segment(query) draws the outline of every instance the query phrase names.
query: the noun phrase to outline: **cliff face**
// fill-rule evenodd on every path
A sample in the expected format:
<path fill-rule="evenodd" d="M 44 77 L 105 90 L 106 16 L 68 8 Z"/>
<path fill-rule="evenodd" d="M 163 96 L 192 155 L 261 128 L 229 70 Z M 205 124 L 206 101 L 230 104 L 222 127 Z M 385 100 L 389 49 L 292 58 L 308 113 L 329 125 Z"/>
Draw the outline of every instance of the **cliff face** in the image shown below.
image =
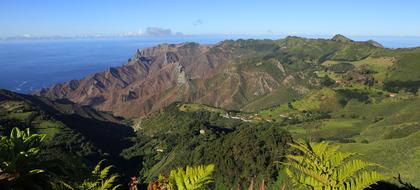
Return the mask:
<path fill-rule="evenodd" d="M 140 51 L 136 53 L 131 61 L 121 67 L 111 68 L 107 71 L 90 75 L 79 81 L 75 80 L 56 85 L 48 89 L 44 89 L 36 94 L 54 98 L 67 98 L 72 101 L 86 105 L 91 105 L 102 110 L 112 111 L 118 115 L 121 115 L 134 117 L 148 113 L 176 100 L 184 100 L 190 98 L 183 95 L 190 89 L 191 80 L 204 80 L 213 76 L 216 71 L 218 65 L 223 64 L 228 60 L 228 55 L 224 53 L 209 53 L 210 46 L 199 46 L 198 44 L 188 43 L 189 44 L 169 45 L 161 45 Z"/>
<path fill-rule="evenodd" d="M 160 45 L 152 48 L 137 52 L 132 60 L 126 64 L 120 67 L 110 69 L 106 71 L 90 75 L 81 80 L 74 80 L 56 85 L 48 89 L 44 89 L 36 94 L 53 98 L 67 98 L 74 102 L 80 103 L 84 105 L 91 105 L 102 110 L 112 111 L 119 115 L 138 116 L 149 112 L 177 99 L 179 96 L 175 94 L 180 86 L 187 86 L 188 79 L 193 77 L 198 78 L 207 77 L 211 75 L 210 61 L 216 64 L 222 63 L 224 55 L 220 55 L 220 57 L 211 57 L 216 55 L 205 56 L 209 49 L 207 46 L 199 46 L 195 44 L 182 44 L 178 45 Z M 170 88 L 173 92 L 169 92 Z"/>
<path fill-rule="evenodd" d="M 74 102 L 84 105 L 90 105 L 104 111 L 110 111 L 117 115 L 132 117 L 139 117 L 163 107 L 175 101 L 181 101 L 202 103 L 229 109 L 241 109 L 249 111 L 285 102 L 304 94 L 312 87 L 319 84 L 313 72 L 322 59 L 326 59 L 330 56 L 335 56 L 334 51 L 339 52 L 341 43 L 333 40 L 327 40 L 321 41 L 293 37 L 276 41 L 268 40 L 249 40 L 225 41 L 215 45 L 200 45 L 195 43 L 171 44 L 165 44 L 142 50 L 137 51 L 131 60 L 123 66 L 109 69 L 103 72 L 92 74 L 78 81 L 74 80 L 66 82 L 38 92 L 35 94 L 52 98 L 66 98 Z M 301 50 L 304 46 L 317 51 L 312 52 Z M 319 46 L 330 46 L 334 48 L 325 48 L 325 53 Z"/>

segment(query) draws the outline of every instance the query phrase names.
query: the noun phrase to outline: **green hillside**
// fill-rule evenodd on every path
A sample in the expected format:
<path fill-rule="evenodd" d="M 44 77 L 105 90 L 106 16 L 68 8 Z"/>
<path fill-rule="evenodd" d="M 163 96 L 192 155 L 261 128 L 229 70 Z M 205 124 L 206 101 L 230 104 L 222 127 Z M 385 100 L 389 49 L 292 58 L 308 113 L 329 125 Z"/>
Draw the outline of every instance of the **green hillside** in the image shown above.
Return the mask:
<path fill-rule="evenodd" d="M 125 164 L 129 165 L 129 161 L 124 161 L 119 155 L 122 149 L 129 147 L 132 143 L 129 138 L 134 135 L 133 130 L 122 123 L 121 118 L 117 118 L 107 113 L 99 112 L 87 107 L 77 105 L 65 100 L 52 101 L 44 98 L 14 93 L 4 90 L 0 90 L 0 135 L 7 135 L 14 126 L 22 129 L 29 128 L 35 133 L 42 134 L 46 134 L 46 142 L 42 145 L 41 158 L 44 162 L 59 161 L 63 170 L 67 171 L 66 175 L 73 181 L 81 180 L 89 172 L 88 168 L 93 166 L 98 161 L 102 159 L 107 159 L 119 166 L 127 175 L 131 172 Z"/>
<path fill-rule="evenodd" d="M 126 155 L 139 155 L 148 157 L 141 174 L 148 179 L 179 165 L 211 162 L 219 166 L 216 173 L 217 184 L 232 185 L 240 180 L 246 182 L 253 176 L 270 176 L 261 170 L 260 153 L 254 153 L 255 149 L 265 150 L 271 146 L 269 142 L 263 140 L 260 147 L 247 150 L 250 144 L 259 142 L 261 137 L 270 134 L 290 134 L 293 139 L 304 139 L 315 142 L 330 141 L 341 145 L 341 150 L 359 153 L 363 159 L 377 163 L 385 167 L 386 173 L 392 177 L 401 174 L 402 178 L 420 187 L 418 175 L 420 168 L 417 164 L 419 151 L 418 135 L 420 130 L 420 99 L 417 94 L 420 53 L 417 49 L 404 49 L 392 50 L 384 48 L 373 42 L 354 42 L 342 36 L 337 36 L 330 40 L 290 37 L 277 41 L 263 40 L 265 41 L 249 40 L 226 41 L 223 45 L 244 56 L 233 63 L 237 72 L 249 73 L 254 72 L 266 73 L 275 78 L 286 74 L 275 65 L 280 62 L 284 70 L 296 77 L 291 82 L 299 88 L 275 90 L 252 100 L 252 87 L 239 90 L 240 94 L 239 99 L 246 99 L 249 103 L 239 109 L 243 112 L 225 110 L 199 104 L 174 104 L 141 120 L 136 127 L 139 138 L 147 140 L 125 151 Z M 229 152 L 237 148 L 245 160 L 240 165 L 242 169 L 231 166 L 237 166 L 238 156 Z M 271 182 L 284 178 L 284 173 L 277 177 L 271 178 Z M 211 136 L 211 141 L 200 134 L 200 130 Z M 259 156 L 247 158 L 248 152 Z M 272 155 L 266 158 L 272 161 L 281 159 L 273 159 Z M 249 174 L 248 169 L 253 170 L 254 174 Z M 304 93 L 296 93 L 299 89 Z M 226 172 L 234 172 L 235 176 Z M 269 137 L 275 139 L 281 137 Z"/>
<path fill-rule="evenodd" d="M 106 159 L 116 167 L 121 176 L 119 184 L 127 184 L 128 177 L 138 176 L 139 187 L 144 188 L 148 184 L 164 183 L 173 169 L 180 167 L 215 164 L 210 189 L 245 189 L 252 183 L 255 188 L 264 181 L 267 189 L 280 189 L 283 185 L 288 189 L 297 189 L 292 184 L 290 174 L 283 170 L 294 156 L 303 154 L 292 144 L 304 139 L 309 148 L 314 143 L 328 142 L 339 146 L 338 150 L 357 154 L 357 158 L 374 163 L 387 178 L 372 189 L 410 189 L 410 184 L 420 188 L 420 91 L 420 49 L 388 49 L 373 41 L 359 42 L 338 35 L 331 39 L 311 39 L 296 37 L 289 37 L 279 40 L 228 40 L 217 44 L 218 51 L 230 51 L 234 58 L 225 65 L 225 71 L 206 81 L 192 79 L 188 81 L 189 86 L 183 86 L 178 93 L 184 93 L 183 88 L 191 88 L 194 96 L 203 97 L 195 101 L 185 102 L 159 102 L 167 106 L 132 120 L 116 117 L 106 112 L 101 112 L 86 106 L 81 106 L 64 99 L 54 100 L 0 90 L 0 135 L 5 136 L 15 127 L 28 128 L 37 133 L 46 134 L 46 140 L 42 147 L 42 160 L 62 160 L 67 171 L 77 171 L 72 175 L 62 175 L 80 182 L 88 172 L 88 168 L 101 159 Z M 200 91 L 199 85 L 215 90 L 207 96 L 197 96 L 208 91 Z M 221 102 L 217 107 L 205 104 L 206 100 Z M 329 170 L 332 163 L 316 162 Z M 231 102 L 222 100 L 217 95 L 232 98 Z M 172 87 L 166 98 L 178 89 Z M 315 173 L 305 170 L 309 176 Z M 395 180 L 400 174 L 402 181 Z"/>
<path fill-rule="evenodd" d="M 371 90 L 348 89 L 344 92 L 351 97 L 344 97 L 340 89 L 333 89 L 327 88 L 313 93 L 300 100 L 293 102 L 288 105 L 284 105 L 261 111 L 258 116 L 273 122 L 281 122 L 294 138 L 302 138 L 312 141 L 332 141 L 343 145 L 343 150 L 354 152 L 361 153 L 363 158 L 380 164 L 389 169 L 389 174 L 395 176 L 399 173 L 415 185 L 419 186 L 418 174 L 419 166 L 415 165 L 419 147 L 418 139 L 420 119 L 419 115 L 420 111 L 420 97 L 408 94 L 399 94 L 395 97 L 388 97 L 384 92 Z M 313 117 L 319 113 L 323 113 L 327 116 L 320 118 Z"/>
<path fill-rule="evenodd" d="M 238 184 L 244 187 L 249 183 L 252 178 L 265 179 L 269 182 L 274 182 L 278 173 L 276 161 L 283 161 L 287 148 L 287 143 L 292 141 L 290 135 L 279 127 L 269 124 L 255 124 L 233 118 L 225 118 L 234 113 L 203 105 L 175 103 L 161 111 L 142 120 L 137 131 L 139 142 L 134 146 L 124 151 L 126 158 L 141 157 L 144 161 L 139 174 L 147 181 L 154 179 L 159 175 L 179 166 L 214 163 L 216 167 L 215 176 L 216 188 L 233 187 Z"/>

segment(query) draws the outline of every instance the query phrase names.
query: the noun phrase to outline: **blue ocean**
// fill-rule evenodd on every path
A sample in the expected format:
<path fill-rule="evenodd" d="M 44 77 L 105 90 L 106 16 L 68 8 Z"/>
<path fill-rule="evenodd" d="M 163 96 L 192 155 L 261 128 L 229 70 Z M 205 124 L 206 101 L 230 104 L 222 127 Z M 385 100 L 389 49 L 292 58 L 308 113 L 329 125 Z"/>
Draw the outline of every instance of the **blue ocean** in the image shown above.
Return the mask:
<path fill-rule="evenodd" d="M 11 90 L 16 92 L 27 93 L 62 82 L 73 79 L 79 79 L 91 73 L 105 70 L 110 67 L 119 66 L 127 62 L 138 49 L 147 48 L 162 43 L 179 43 L 193 40 L 200 43 L 211 44 L 215 43 L 220 40 L 215 38 L 203 39 L 199 38 L 191 39 L 184 38 L 176 39 L 143 39 L 122 38 L 118 39 L 89 39 L 43 40 L 33 40 L 11 41 L 0 42 L 0 88 Z"/>
<path fill-rule="evenodd" d="M 149 39 L 123 38 L 101 39 L 77 39 L 55 40 L 32 40 L 10 41 L 0 41 L 0 88 L 6 89 L 22 93 L 29 93 L 51 85 L 73 79 L 79 79 L 91 73 L 105 70 L 110 67 L 119 66 L 125 63 L 134 54 L 136 50 L 153 46 L 162 43 L 178 43 L 192 41 L 204 44 L 213 44 L 225 39 L 222 37 L 215 37 L 203 38 L 194 37 L 190 38 L 167 38 Z M 385 46 L 391 48 L 413 47 L 420 46 L 420 38 L 394 37 L 379 37 L 373 39 L 381 43 Z M 364 37 L 356 37 L 355 40 L 366 40 L 372 38 Z"/>

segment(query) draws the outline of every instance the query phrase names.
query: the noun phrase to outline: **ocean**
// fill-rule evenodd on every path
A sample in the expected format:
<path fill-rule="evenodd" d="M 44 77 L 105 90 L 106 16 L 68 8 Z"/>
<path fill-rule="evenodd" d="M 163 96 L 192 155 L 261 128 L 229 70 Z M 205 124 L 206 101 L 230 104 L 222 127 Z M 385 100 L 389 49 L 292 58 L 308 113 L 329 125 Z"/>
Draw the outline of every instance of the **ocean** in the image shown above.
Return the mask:
<path fill-rule="evenodd" d="M 212 44 L 221 40 L 215 38 L 203 39 L 199 38 L 191 39 L 186 38 L 172 39 L 143 39 L 121 38 L 119 39 L 99 39 L 33 40 L 11 41 L 0 42 L 0 88 L 6 89 L 22 93 L 29 93 L 52 85 L 58 83 L 74 79 L 80 79 L 89 74 L 105 70 L 111 67 L 119 66 L 127 62 L 138 49 L 147 48 L 162 43 L 179 43 L 193 40 L 205 44 Z"/>
<path fill-rule="evenodd" d="M 89 74 L 105 70 L 111 67 L 119 66 L 127 62 L 138 49 L 147 48 L 162 43 L 178 43 L 190 41 L 205 44 L 213 44 L 225 39 L 220 36 L 219 37 L 197 38 L 199 37 L 169 38 L 158 38 L 154 39 L 140 38 L 122 38 L 100 39 L 76 39 L 54 40 L 34 40 L 0 41 L 0 88 L 22 93 L 29 93 L 52 85 L 58 83 L 74 79 L 80 79 Z M 392 37 L 379 37 L 373 39 L 381 43 L 385 46 L 391 48 L 413 47 L 420 46 L 420 38 Z M 372 39 L 368 37 L 356 37 L 352 39 L 361 40 Z"/>

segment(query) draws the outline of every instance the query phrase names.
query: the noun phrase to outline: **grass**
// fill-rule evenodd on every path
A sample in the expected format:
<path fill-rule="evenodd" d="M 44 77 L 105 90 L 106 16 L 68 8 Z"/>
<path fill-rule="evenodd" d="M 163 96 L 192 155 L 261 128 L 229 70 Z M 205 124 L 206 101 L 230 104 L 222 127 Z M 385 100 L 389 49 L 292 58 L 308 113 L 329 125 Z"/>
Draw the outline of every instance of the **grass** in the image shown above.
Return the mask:
<path fill-rule="evenodd" d="M 18 101 L 5 101 L 0 103 L 0 107 L 4 110 L 9 112 L 18 110 L 18 109 L 22 110 L 25 109 L 26 105 L 24 102 Z"/>
<path fill-rule="evenodd" d="M 295 138 L 302 138 L 312 140 L 323 140 L 321 139 L 330 140 L 340 140 L 351 139 L 361 133 L 365 127 L 362 120 L 358 119 L 328 119 L 319 121 L 300 124 L 287 126 L 286 129 L 292 133 Z"/>
<path fill-rule="evenodd" d="M 314 135 L 323 138 L 349 138 L 359 134 L 362 130 L 364 128 L 360 125 L 361 121 L 358 119 L 331 119 L 324 122 L 323 121 L 323 125 L 320 130 L 315 131 L 312 135 Z"/>
<path fill-rule="evenodd" d="M 342 80 L 342 76 L 339 74 L 333 73 L 335 72 L 327 71 L 316 71 L 315 73 L 319 78 L 327 76 L 328 77 L 329 77 L 334 80 L 339 81 L 337 80 Z"/>
<path fill-rule="evenodd" d="M 25 102 L 19 101 L 3 101 L 1 102 L 0 103 L 0 117 L 2 117 L 4 119 L 9 119 L 21 121 L 25 121 L 32 117 L 33 114 L 35 114 Z"/>
<path fill-rule="evenodd" d="M 46 134 L 48 139 L 53 139 L 56 134 L 60 132 L 60 128 L 64 126 L 61 122 L 49 120 L 43 120 L 36 126 L 37 132 L 37 133 L 44 134 Z"/>
<path fill-rule="evenodd" d="M 266 109 L 274 105 L 277 105 L 281 103 L 286 103 L 293 100 L 293 98 L 296 98 L 300 96 L 290 91 L 285 91 L 282 89 L 277 89 L 271 93 L 260 97 L 248 104 L 241 108 L 242 111 L 251 112 L 253 112 L 259 110 Z"/>
<path fill-rule="evenodd" d="M 31 117 L 34 112 L 23 112 L 21 113 L 13 113 L 7 114 L 9 115 L 5 118 L 10 119 L 15 119 L 20 121 L 24 121 Z"/>
<path fill-rule="evenodd" d="M 209 106 L 202 104 L 185 103 L 183 104 L 178 105 L 178 109 L 183 112 L 192 112 L 205 111 L 219 113 L 226 113 L 226 111 L 222 109 Z"/>
<path fill-rule="evenodd" d="M 396 176 L 399 172 L 403 178 L 411 183 L 416 186 L 420 186 L 420 178 L 418 178 L 420 169 L 420 131 L 419 131 L 404 138 L 395 139 L 379 140 L 374 142 L 368 143 L 355 143 L 343 144 L 341 150 L 346 151 L 360 153 L 362 158 L 372 162 L 378 163 L 385 167 L 388 174 L 392 176 Z"/>
<path fill-rule="evenodd" d="M 420 73 L 418 72 L 420 69 L 420 54 L 418 53 L 414 53 L 410 54 L 404 54 L 399 57 L 394 67 L 391 68 L 388 80 L 407 81 L 416 81 L 420 80 Z"/>
<path fill-rule="evenodd" d="M 329 88 L 322 88 L 324 89 L 313 91 L 314 92 L 308 94 L 303 98 L 299 100 L 292 103 L 293 108 L 294 108 L 301 111 L 306 110 L 325 110 L 336 109 L 337 107 L 336 102 L 336 98 L 337 94 L 336 93 L 333 89 Z"/>
<path fill-rule="evenodd" d="M 379 72 L 380 70 L 381 69 L 384 71 L 384 69 L 385 69 L 393 65 L 394 65 L 395 58 L 391 57 L 381 57 L 375 58 L 369 57 L 367 58 L 359 61 L 349 62 L 356 66 L 366 65 L 374 67 L 374 68 L 371 69 L 377 68 Z"/>
<path fill-rule="evenodd" d="M 52 139 L 56 133 L 57 133 L 61 130 L 58 128 L 64 125 L 60 122 L 49 119 L 43 118 L 39 112 L 32 110 L 30 105 L 23 101 L 2 101 L 0 104 L 0 111 L 2 116 L 0 116 L 0 120 L 5 119 L 17 120 L 21 122 L 30 123 L 31 126 L 33 126 L 37 133 L 46 134 L 48 139 Z"/>
<path fill-rule="evenodd" d="M 382 84 L 385 79 L 386 79 L 388 70 L 390 68 L 395 64 L 396 60 L 394 57 L 378 57 L 374 58 L 372 57 L 368 57 L 366 58 L 361 60 L 355 61 L 349 61 L 347 62 L 352 64 L 357 68 L 361 68 L 366 66 L 371 70 L 375 72 L 374 76 L 375 80 L 379 81 Z M 326 75 L 335 80 L 341 80 L 342 78 L 338 75 L 332 72 L 318 71 L 317 73 L 319 77 L 325 76 Z M 328 60 L 327 60 L 320 64 L 326 67 L 330 67 L 337 64 L 342 63 L 342 61 Z"/>
<path fill-rule="evenodd" d="M 384 169 L 389 175 L 396 176 L 400 173 L 404 179 L 416 186 L 420 186 L 420 181 L 418 177 L 420 169 L 420 119 L 418 115 L 420 112 L 420 97 L 399 95 L 397 98 L 390 98 L 383 94 L 378 94 L 378 90 L 364 90 L 369 92 L 370 99 L 376 99 L 371 103 L 364 103 L 354 100 L 349 101 L 345 107 L 341 109 L 335 110 L 331 113 L 332 118 L 291 125 L 285 127 L 292 134 L 294 138 L 302 138 L 312 140 L 329 140 L 342 144 L 342 150 L 351 152 L 360 153 L 362 158 L 379 164 L 388 169 Z M 297 101 L 307 108 L 317 108 L 317 99 L 310 100 L 310 98 L 306 97 L 308 99 Z M 283 105 L 283 111 L 287 111 Z M 279 108 L 272 110 L 281 110 Z"/>
<path fill-rule="evenodd" d="M 376 72 L 374 75 L 375 80 L 380 81 L 382 84 L 385 79 L 386 79 L 386 75 L 387 71 L 390 67 L 394 65 L 395 61 L 395 58 L 393 57 L 385 57 L 373 58 L 369 57 L 367 58 L 359 61 L 353 62 L 351 63 L 360 68 L 361 67 L 365 65 L 367 65 L 369 68 L 370 69 Z"/>

